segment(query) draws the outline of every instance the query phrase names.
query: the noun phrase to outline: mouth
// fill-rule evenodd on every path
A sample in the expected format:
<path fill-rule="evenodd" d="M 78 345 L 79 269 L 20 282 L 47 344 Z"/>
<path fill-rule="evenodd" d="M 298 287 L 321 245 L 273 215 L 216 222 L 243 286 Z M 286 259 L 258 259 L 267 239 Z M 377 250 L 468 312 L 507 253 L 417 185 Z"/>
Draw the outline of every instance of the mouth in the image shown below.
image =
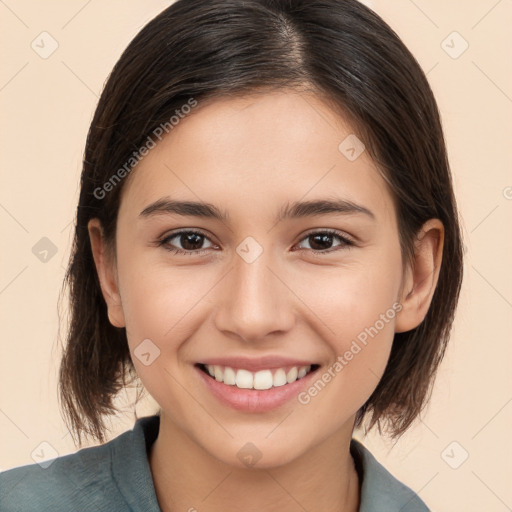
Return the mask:
<path fill-rule="evenodd" d="M 301 391 L 311 384 L 322 365 L 313 362 L 309 359 L 299 359 L 273 354 L 260 355 L 256 357 L 250 357 L 234 354 L 229 357 L 217 357 L 209 358 L 194 364 L 196 374 L 204 386 L 205 397 L 210 396 L 219 404 L 239 411 L 251 413 L 264 413 L 277 409 L 285 404 L 297 399 Z"/>
<path fill-rule="evenodd" d="M 299 365 L 290 365 L 274 368 L 261 369 L 257 371 L 253 371 L 243 368 L 236 368 L 222 365 L 198 363 L 196 367 L 212 380 L 234 388 L 246 390 L 261 391 L 289 386 L 302 379 L 314 372 L 319 368 L 319 364 Z"/>

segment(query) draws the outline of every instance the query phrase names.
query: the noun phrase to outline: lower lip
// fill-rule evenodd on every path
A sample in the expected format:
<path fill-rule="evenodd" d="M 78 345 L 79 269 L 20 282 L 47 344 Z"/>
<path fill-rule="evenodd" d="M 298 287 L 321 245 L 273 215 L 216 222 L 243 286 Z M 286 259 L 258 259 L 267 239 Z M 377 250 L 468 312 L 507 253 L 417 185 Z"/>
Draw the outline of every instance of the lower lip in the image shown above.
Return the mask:
<path fill-rule="evenodd" d="M 212 378 L 199 368 L 194 367 L 207 387 L 218 400 L 234 409 L 249 412 L 266 412 L 277 408 L 297 396 L 309 383 L 313 375 L 317 372 L 318 368 L 310 372 L 304 377 L 292 383 L 277 387 L 273 387 L 267 390 L 241 389 L 233 385 L 227 385 Z"/>

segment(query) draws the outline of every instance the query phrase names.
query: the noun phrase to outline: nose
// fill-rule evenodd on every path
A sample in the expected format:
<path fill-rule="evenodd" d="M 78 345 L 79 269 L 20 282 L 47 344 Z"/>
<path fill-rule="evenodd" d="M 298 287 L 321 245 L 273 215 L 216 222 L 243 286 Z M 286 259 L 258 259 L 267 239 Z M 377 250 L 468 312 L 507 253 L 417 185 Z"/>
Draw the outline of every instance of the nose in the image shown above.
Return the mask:
<path fill-rule="evenodd" d="M 280 335 L 291 329 L 295 320 L 293 304 L 293 294 L 287 285 L 283 272 L 275 271 L 279 266 L 272 263 L 271 251 L 265 251 L 254 261 L 250 262 L 236 254 L 234 258 L 233 266 L 222 281 L 215 321 L 216 327 L 226 335 L 248 342 L 260 341 Z"/>

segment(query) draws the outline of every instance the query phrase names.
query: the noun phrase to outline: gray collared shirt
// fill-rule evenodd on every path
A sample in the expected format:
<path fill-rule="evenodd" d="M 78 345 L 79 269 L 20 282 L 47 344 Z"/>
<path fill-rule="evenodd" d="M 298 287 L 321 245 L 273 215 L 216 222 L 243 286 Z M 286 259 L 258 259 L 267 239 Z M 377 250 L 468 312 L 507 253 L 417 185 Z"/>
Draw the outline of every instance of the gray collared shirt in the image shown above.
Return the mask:
<path fill-rule="evenodd" d="M 125 512 L 160 512 L 148 459 L 149 450 L 158 435 L 160 417 L 156 415 L 137 419 L 133 429 L 120 435 L 106 444 L 82 449 L 75 453 L 56 458 L 49 464 L 32 464 L 0 472 L 0 511 L 5 512 L 67 512 L 72 511 Z M 361 485 L 361 501 L 359 512 L 429 512 L 428 508 L 414 492 L 391 475 L 358 440 L 353 439 L 350 448 L 360 475 Z"/>

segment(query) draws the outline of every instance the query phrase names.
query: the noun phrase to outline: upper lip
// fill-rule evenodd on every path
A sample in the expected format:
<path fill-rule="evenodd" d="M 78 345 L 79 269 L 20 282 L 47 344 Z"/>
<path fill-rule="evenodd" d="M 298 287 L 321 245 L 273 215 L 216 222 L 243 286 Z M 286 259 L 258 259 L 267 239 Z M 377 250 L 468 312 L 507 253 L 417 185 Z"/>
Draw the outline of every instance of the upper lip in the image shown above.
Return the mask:
<path fill-rule="evenodd" d="M 232 368 L 243 369 L 254 372 L 266 369 L 275 369 L 284 367 L 295 366 L 300 367 L 316 364 L 310 360 L 304 360 L 294 359 L 287 357 L 269 355 L 256 358 L 242 357 L 222 357 L 210 358 L 200 361 L 200 364 L 209 365 L 227 366 Z"/>

